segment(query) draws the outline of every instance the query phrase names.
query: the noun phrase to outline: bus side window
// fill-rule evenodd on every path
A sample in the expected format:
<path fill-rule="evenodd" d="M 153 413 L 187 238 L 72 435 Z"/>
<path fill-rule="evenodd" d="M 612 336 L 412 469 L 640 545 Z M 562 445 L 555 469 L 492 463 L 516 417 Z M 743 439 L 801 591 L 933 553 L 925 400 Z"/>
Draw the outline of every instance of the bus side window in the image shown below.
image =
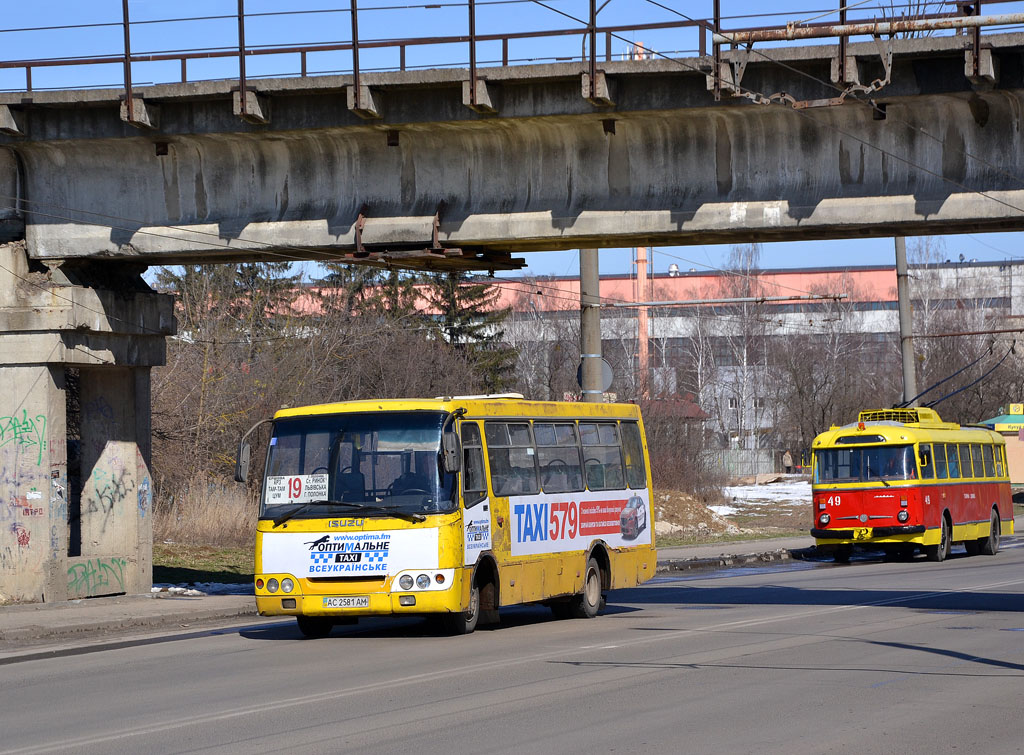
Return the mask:
<path fill-rule="evenodd" d="M 995 468 L 996 476 L 1001 478 L 1005 474 L 1003 473 L 1002 454 L 1002 447 L 998 444 L 994 445 Z"/>
<path fill-rule="evenodd" d="M 571 422 L 559 423 L 545 423 L 534 421 L 533 426 L 537 449 L 537 458 L 541 476 L 542 489 L 549 493 L 582 492 L 584 488 L 579 446 L 575 424 Z"/>
<path fill-rule="evenodd" d="M 935 464 L 933 463 L 931 445 L 929 444 L 921 444 L 919 448 L 919 462 L 921 470 L 921 475 L 922 479 L 935 479 Z"/>
<path fill-rule="evenodd" d="M 958 444 L 960 463 L 960 474 L 961 478 L 969 478 L 974 476 L 969 444 Z"/>
<path fill-rule="evenodd" d="M 619 424 L 625 458 L 627 483 L 631 489 L 640 489 L 646 487 L 646 472 L 644 462 L 643 446 L 638 424 L 637 422 L 624 421 Z"/>
<path fill-rule="evenodd" d="M 478 422 L 462 421 L 460 427 L 464 458 L 463 463 L 462 478 L 465 508 L 470 508 L 483 500 L 486 496 L 486 480 L 483 457 L 483 451 L 479 426 Z"/>
<path fill-rule="evenodd" d="M 937 443 L 933 445 L 933 462 L 936 472 L 937 479 L 947 479 L 948 475 L 946 458 L 945 445 L 941 443 Z"/>
<path fill-rule="evenodd" d="M 487 441 L 487 452 L 493 493 L 497 496 L 524 495 L 537 494 L 539 490 L 535 451 L 531 435 L 529 422 L 485 422 L 485 434 Z"/>
<path fill-rule="evenodd" d="M 982 456 L 985 460 L 985 477 L 995 477 L 995 460 L 992 456 L 992 447 L 986 444 L 980 448 Z"/>
<path fill-rule="evenodd" d="M 954 479 L 961 477 L 960 471 L 960 467 L 958 459 L 958 448 L 957 444 L 946 444 L 946 452 L 949 469 L 949 478 Z"/>
<path fill-rule="evenodd" d="M 974 477 L 983 477 L 986 475 L 981 448 L 980 444 L 971 444 L 971 450 L 973 462 Z"/>
<path fill-rule="evenodd" d="M 612 490 L 625 488 L 625 480 L 622 457 L 622 451 L 619 442 L 617 425 L 613 423 L 590 423 L 580 422 L 579 427 L 583 448 L 585 474 L 588 490 Z"/>

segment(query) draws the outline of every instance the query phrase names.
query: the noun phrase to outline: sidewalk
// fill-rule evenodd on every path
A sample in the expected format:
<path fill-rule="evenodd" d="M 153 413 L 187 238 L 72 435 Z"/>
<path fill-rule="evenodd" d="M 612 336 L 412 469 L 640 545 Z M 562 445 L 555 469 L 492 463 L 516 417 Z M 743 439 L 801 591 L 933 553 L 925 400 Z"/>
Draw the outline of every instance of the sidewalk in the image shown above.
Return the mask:
<path fill-rule="evenodd" d="M 0 665 L 7 658 L 27 652 L 42 651 L 56 643 L 99 643 L 122 639 L 128 634 L 151 633 L 235 621 L 256 620 L 254 597 L 250 595 L 224 595 L 182 596 L 169 593 L 149 594 L 0 607 Z M 659 548 L 658 573 L 695 569 L 710 569 L 750 563 L 790 559 L 790 550 L 806 548 L 814 543 L 810 536 L 804 537 Z"/>

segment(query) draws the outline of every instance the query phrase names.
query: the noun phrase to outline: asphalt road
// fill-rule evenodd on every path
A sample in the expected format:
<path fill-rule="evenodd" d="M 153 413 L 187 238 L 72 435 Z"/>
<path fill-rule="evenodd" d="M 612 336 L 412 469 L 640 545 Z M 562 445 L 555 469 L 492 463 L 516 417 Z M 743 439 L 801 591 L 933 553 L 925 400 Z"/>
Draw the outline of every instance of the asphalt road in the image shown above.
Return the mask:
<path fill-rule="evenodd" d="M 1024 674 L 1024 547 L 1011 540 L 997 557 L 956 557 L 942 564 L 859 562 L 846 566 L 805 563 L 657 580 L 641 588 L 611 594 L 607 614 L 593 620 L 553 621 L 544 608 L 509 610 L 501 627 L 458 638 L 441 636 L 421 622 L 377 620 L 339 629 L 327 640 L 301 640 L 292 623 L 275 620 L 119 647 L 0 665 L 0 753 L 313 752 L 432 753 L 495 752 L 634 753 L 1012 753 L 1024 750 L 1020 719 Z"/>

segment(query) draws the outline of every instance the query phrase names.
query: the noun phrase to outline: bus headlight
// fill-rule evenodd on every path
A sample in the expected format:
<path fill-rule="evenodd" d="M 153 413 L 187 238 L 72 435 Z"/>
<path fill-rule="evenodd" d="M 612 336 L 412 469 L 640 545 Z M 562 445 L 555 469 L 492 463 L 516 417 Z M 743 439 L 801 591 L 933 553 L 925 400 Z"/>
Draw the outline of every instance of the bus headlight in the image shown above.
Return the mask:
<path fill-rule="evenodd" d="M 276 593 L 279 588 L 279 583 L 276 578 L 272 578 L 267 581 L 267 590 L 271 593 Z"/>
<path fill-rule="evenodd" d="M 819 523 L 823 526 L 827 525 L 830 521 L 830 517 L 828 513 L 822 513 L 819 518 Z"/>
<path fill-rule="evenodd" d="M 399 582 L 400 587 L 404 590 L 408 590 L 412 589 L 414 583 L 413 579 L 411 575 L 406 574 L 400 577 Z"/>
<path fill-rule="evenodd" d="M 897 515 L 898 522 L 906 522 L 909 518 L 909 514 L 907 510 L 900 510 Z"/>
<path fill-rule="evenodd" d="M 281 581 L 281 590 L 285 593 L 291 593 L 294 588 L 294 584 L 293 580 L 289 578 L 286 578 Z"/>
<path fill-rule="evenodd" d="M 419 574 L 416 579 L 416 583 L 417 587 L 421 589 L 427 589 L 430 585 L 430 577 L 425 574 Z"/>

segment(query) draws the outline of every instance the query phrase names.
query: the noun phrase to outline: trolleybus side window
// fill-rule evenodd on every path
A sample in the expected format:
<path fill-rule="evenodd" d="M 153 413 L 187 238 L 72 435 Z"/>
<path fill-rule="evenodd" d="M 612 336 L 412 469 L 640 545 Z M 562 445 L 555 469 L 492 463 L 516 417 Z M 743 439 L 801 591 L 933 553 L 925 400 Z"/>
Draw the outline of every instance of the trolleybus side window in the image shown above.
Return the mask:
<path fill-rule="evenodd" d="M 485 432 L 493 493 L 498 496 L 535 494 L 539 492 L 535 450 L 532 441 L 529 422 L 485 422 Z"/>
<path fill-rule="evenodd" d="M 613 423 L 588 423 L 580 422 L 579 427 L 583 448 L 585 474 L 588 490 L 600 490 L 625 489 L 625 480 L 621 449 L 618 437 L 617 425 Z"/>
<path fill-rule="evenodd" d="M 483 500 L 486 496 L 486 478 L 484 468 L 483 453 L 480 430 L 477 422 L 463 421 L 460 425 L 464 459 L 462 476 L 465 507 L 469 508 Z"/>
<path fill-rule="evenodd" d="M 933 447 L 934 462 L 938 479 L 947 479 L 948 475 L 946 455 L 946 446 L 942 443 L 935 443 Z"/>
<path fill-rule="evenodd" d="M 949 468 L 949 478 L 956 479 L 961 477 L 960 466 L 958 459 L 958 448 L 957 444 L 946 444 L 946 451 Z"/>
<path fill-rule="evenodd" d="M 963 443 L 958 444 L 958 446 L 960 461 L 960 474 L 961 478 L 969 478 L 974 476 L 973 471 L 969 444 Z"/>
<path fill-rule="evenodd" d="M 922 479 L 935 479 L 935 463 L 933 457 L 931 444 L 921 444 L 919 448 L 919 461 L 921 469 L 921 473 Z"/>
<path fill-rule="evenodd" d="M 981 448 L 980 444 L 971 444 L 971 451 L 973 463 L 974 477 L 984 477 L 986 473 L 985 472 Z"/>
<path fill-rule="evenodd" d="M 638 423 L 624 421 L 619 424 L 625 458 L 627 483 L 631 489 L 640 489 L 646 487 L 646 473 L 643 454 L 642 441 Z"/>
<path fill-rule="evenodd" d="M 982 447 L 984 460 L 985 471 L 986 477 L 996 477 L 996 471 L 993 454 L 993 447 L 987 444 Z"/>
<path fill-rule="evenodd" d="M 580 450 L 575 423 L 570 422 L 564 423 L 543 423 L 534 421 L 533 425 L 534 433 L 537 444 L 537 458 L 540 469 L 542 489 L 550 493 L 579 492 L 584 490 Z"/>
<path fill-rule="evenodd" d="M 1002 452 L 1002 447 L 997 444 L 994 448 L 995 473 L 997 477 L 1003 477 Z"/>

